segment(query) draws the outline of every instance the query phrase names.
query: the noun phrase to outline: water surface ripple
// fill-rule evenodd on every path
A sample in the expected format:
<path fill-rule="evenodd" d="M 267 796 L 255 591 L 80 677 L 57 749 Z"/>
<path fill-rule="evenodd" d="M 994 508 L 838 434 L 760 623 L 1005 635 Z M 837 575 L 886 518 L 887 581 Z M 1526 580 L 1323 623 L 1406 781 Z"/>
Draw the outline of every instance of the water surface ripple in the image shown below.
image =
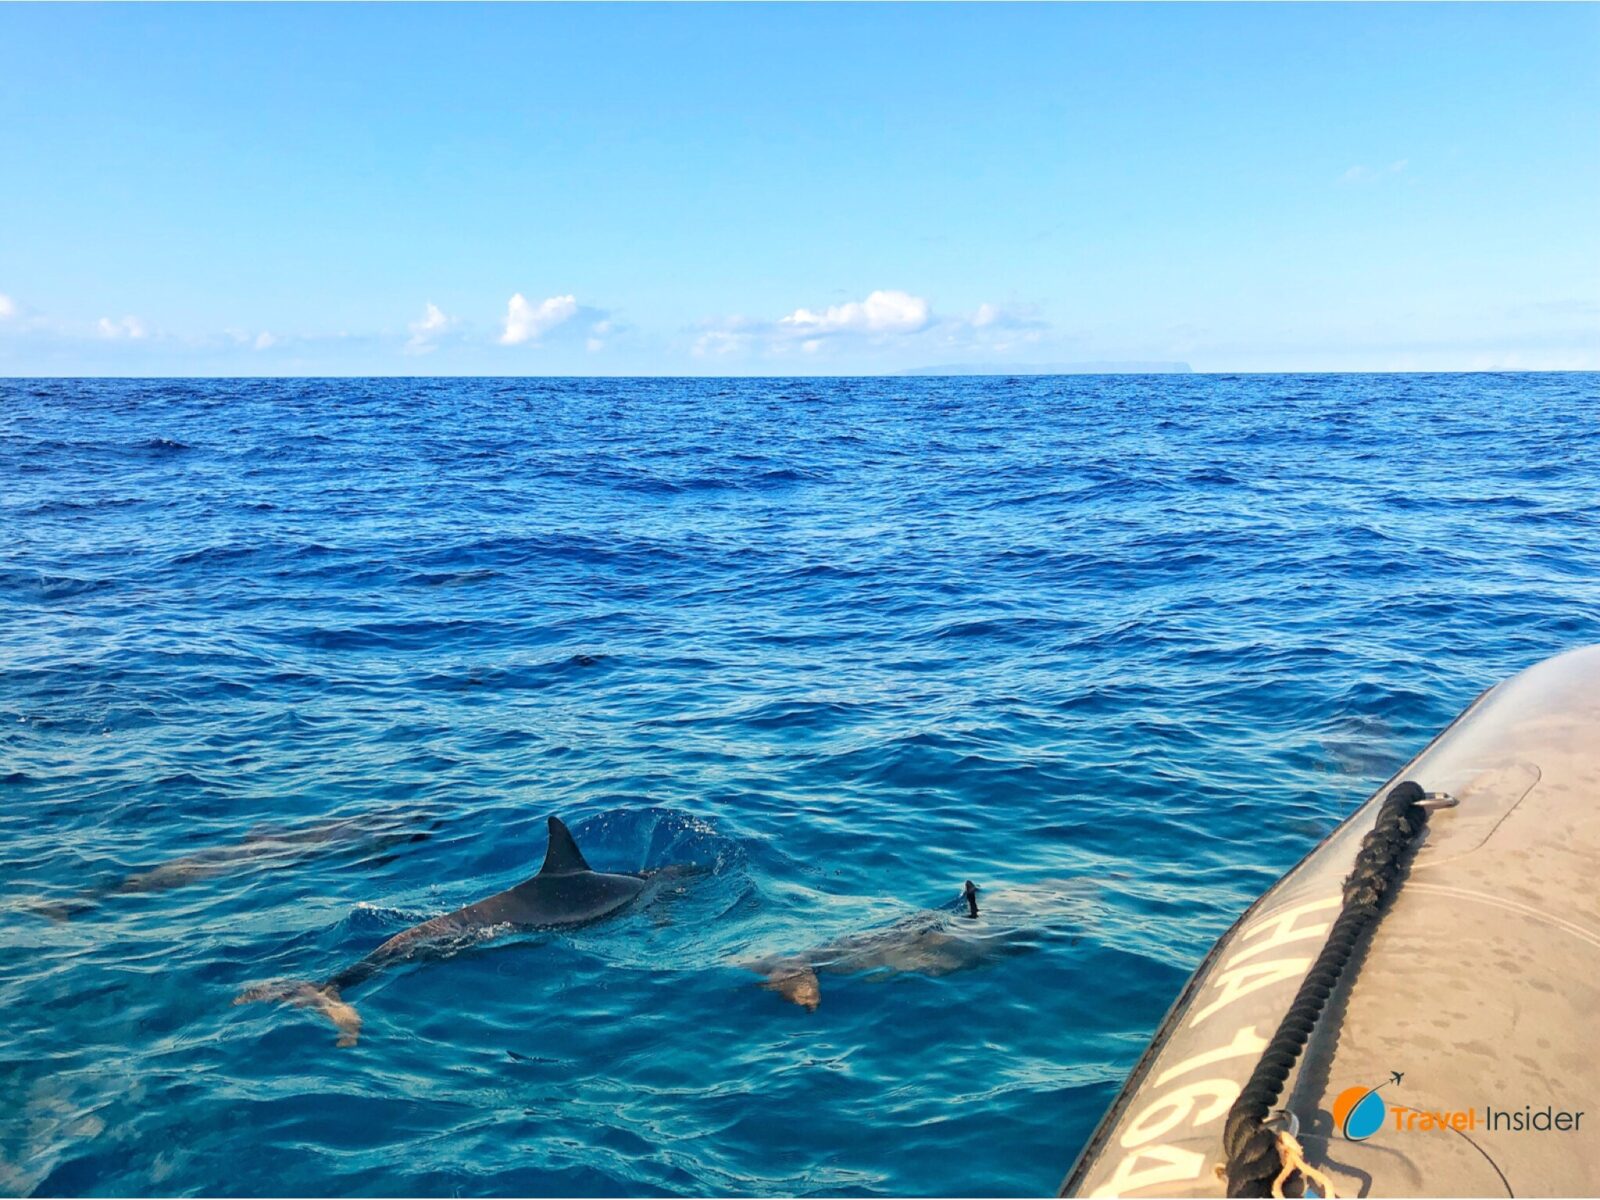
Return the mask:
<path fill-rule="evenodd" d="M 1237 913 L 1488 683 L 1600 635 L 1597 376 L 1416 375 L 858 380 L 4 381 L 0 392 L 0 1192 L 52 1194 L 1039 1194 L 1053 1189 L 1192 967 Z M 564 815 L 597 868 L 637 869 L 691 859 L 706 869 L 683 891 L 601 927 L 524 936 L 439 964 L 394 970 L 357 990 L 367 1028 L 352 1050 L 306 1010 L 229 1003 L 244 985 L 276 976 L 322 977 L 409 924 L 515 883 L 538 865 L 549 813 Z M 1009 954 L 960 973 L 827 976 L 814 1014 L 761 989 L 740 960 L 813 946 L 950 900 L 966 878 L 1037 897 Z M 137 873 L 198 851 L 175 876 Z M 266 836 L 271 854 L 227 850 Z"/>

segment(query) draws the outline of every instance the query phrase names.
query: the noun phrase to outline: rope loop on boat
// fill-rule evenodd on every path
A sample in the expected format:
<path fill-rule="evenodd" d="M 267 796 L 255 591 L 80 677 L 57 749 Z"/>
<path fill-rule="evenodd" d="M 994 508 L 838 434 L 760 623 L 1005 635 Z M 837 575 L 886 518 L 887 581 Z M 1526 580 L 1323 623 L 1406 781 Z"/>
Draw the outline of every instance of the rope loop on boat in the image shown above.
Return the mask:
<path fill-rule="evenodd" d="M 1278 1148 L 1282 1168 L 1273 1181 L 1270 1195 L 1276 1200 L 1284 1200 L 1286 1193 L 1284 1189 L 1297 1173 L 1302 1174 L 1320 1189 L 1319 1195 L 1329 1200 L 1338 1200 L 1331 1181 L 1326 1175 L 1311 1165 L 1305 1158 L 1303 1149 L 1293 1134 L 1287 1131 L 1280 1131 L 1278 1135 Z"/>
<path fill-rule="evenodd" d="M 1304 1046 L 1363 935 L 1376 923 L 1385 895 L 1398 886 L 1406 854 L 1420 836 L 1429 816 L 1422 787 L 1408 780 L 1393 788 L 1381 805 L 1374 828 L 1364 837 L 1351 872 L 1343 884 L 1343 907 L 1288 1010 L 1228 1114 L 1223 1131 L 1224 1171 L 1229 1197 L 1266 1197 L 1284 1194 L 1282 1175 L 1300 1176 L 1299 1163 L 1285 1163 L 1280 1138 L 1266 1123 Z M 1303 1193 L 1304 1178 L 1289 1179 L 1296 1195 Z"/>

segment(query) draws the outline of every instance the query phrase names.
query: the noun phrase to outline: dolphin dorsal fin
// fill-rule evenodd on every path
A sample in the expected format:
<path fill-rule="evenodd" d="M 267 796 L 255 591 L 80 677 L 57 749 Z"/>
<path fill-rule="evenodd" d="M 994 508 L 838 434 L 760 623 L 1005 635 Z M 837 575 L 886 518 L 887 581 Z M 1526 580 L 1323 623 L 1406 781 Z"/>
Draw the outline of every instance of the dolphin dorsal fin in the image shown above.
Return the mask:
<path fill-rule="evenodd" d="M 556 817 L 550 816 L 549 821 L 549 844 L 540 875 L 559 875 L 593 871 L 584 858 L 567 826 Z"/>

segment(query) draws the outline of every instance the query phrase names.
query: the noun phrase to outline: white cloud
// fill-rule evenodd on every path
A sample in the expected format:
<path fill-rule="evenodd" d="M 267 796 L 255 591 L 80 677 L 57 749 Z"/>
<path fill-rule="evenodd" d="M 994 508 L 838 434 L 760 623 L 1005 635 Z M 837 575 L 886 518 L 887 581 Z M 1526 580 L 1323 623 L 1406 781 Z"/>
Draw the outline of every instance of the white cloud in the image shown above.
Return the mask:
<path fill-rule="evenodd" d="M 129 339 L 135 340 L 148 337 L 148 330 L 138 318 L 130 315 L 117 320 L 104 317 L 100 318 L 96 327 L 99 337 L 112 340 Z"/>
<path fill-rule="evenodd" d="M 447 315 L 432 302 L 427 302 L 422 318 L 408 324 L 410 335 L 405 347 L 408 353 L 426 353 L 434 349 L 440 337 L 458 324 L 458 320 Z"/>
<path fill-rule="evenodd" d="M 278 343 L 278 339 L 273 334 L 268 331 L 263 331 L 258 334 L 253 343 L 255 349 L 259 351 L 270 349 Z"/>
<path fill-rule="evenodd" d="M 908 353 L 1001 352 L 1039 343 L 1050 328 L 1031 311 L 984 302 L 971 315 L 936 317 L 928 300 L 900 290 L 877 290 L 864 299 L 831 306 L 820 311 L 801 308 L 773 322 L 736 317 L 700 322 L 691 350 L 697 358 L 723 358 L 753 352 L 776 358 L 796 354 L 819 357 L 840 352 L 850 354 L 868 349 L 897 356 Z"/>
<path fill-rule="evenodd" d="M 819 313 L 801 307 L 777 323 L 809 338 L 836 333 L 894 334 L 917 332 L 928 324 L 931 308 L 926 300 L 898 290 L 879 290 L 873 292 L 863 301 L 831 306 Z"/>
<path fill-rule="evenodd" d="M 14 300 L 7 294 L 0 293 L 0 320 L 14 317 L 18 311 L 18 307 Z"/>
<path fill-rule="evenodd" d="M 721 357 L 731 355 L 748 347 L 754 339 L 754 335 L 743 328 L 747 323 L 744 318 L 732 317 L 725 322 L 723 327 L 705 329 L 696 339 L 692 347 L 692 353 L 697 357 Z"/>
<path fill-rule="evenodd" d="M 574 295 L 550 297 L 537 306 L 532 305 L 521 293 L 516 293 L 509 299 L 504 331 L 499 340 L 503 345 L 514 345 L 537 340 L 550 330 L 562 324 L 577 314 L 579 307 Z"/>
<path fill-rule="evenodd" d="M 1031 304 L 1005 305 L 986 302 L 980 304 L 970 317 L 943 323 L 944 332 L 956 337 L 966 337 L 976 341 L 992 341 L 1013 340 L 1022 335 L 1031 340 L 1050 330 L 1050 324 L 1040 317 L 1037 307 Z"/>
<path fill-rule="evenodd" d="M 802 307 L 775 321 L 759 321 L 740 316 L 702 322 L 691 352 L 697 357 L 727 357 L 753 348 L 780 355 L 798 350 L 805 355 L 817 355 L 831 340 L 865 341 L 875 344 L 907 338 L 933 328 L 929 301 L 900 290 L 875 290 L 863 300 L 832 305 L 820 311 Z"/>

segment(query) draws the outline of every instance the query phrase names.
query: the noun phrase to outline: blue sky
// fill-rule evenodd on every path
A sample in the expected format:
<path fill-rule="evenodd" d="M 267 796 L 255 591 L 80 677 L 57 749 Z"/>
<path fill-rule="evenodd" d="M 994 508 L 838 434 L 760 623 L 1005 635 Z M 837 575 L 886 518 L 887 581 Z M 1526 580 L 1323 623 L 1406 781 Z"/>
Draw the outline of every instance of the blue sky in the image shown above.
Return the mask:
<path fill-rule="evenodd" d="M 731 374 L 872 373 L 951 362 L 1189 361 L 1197 370 L 1600 369 L 1600 5 L 1070 5 L 0 6 L 0 374 Z"/>

